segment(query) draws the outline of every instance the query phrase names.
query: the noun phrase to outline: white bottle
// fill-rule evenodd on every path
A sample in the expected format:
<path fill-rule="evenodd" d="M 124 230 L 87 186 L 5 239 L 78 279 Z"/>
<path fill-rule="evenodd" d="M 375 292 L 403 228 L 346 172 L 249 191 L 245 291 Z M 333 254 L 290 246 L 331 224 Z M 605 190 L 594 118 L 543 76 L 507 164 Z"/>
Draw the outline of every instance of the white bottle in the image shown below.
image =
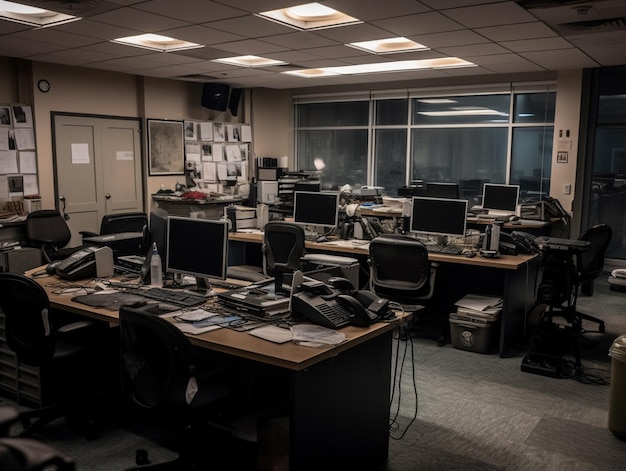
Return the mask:
<path fill-rule="evenodd" d="M 150 265 L 150 285 L 156 287 L 162 287 L 163 283 L 163 278 L 161 258 L 158 252 L 156 242 L 153 243 Z"/>

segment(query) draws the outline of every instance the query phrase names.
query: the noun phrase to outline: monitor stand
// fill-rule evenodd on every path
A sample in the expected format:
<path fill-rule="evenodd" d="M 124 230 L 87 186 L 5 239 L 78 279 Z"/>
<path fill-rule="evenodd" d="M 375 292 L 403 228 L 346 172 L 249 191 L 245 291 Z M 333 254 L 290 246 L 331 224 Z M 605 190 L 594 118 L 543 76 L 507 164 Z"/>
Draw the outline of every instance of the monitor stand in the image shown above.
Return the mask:
<path fill-rule="evenodd" d="M 195 287 L 191 287 L 186 289 L 186 291 L 203 296 L 211 296 L 215 294 L 211 286 L 209 279 L 202 277 L 195 277 L 196 283 Z"/>

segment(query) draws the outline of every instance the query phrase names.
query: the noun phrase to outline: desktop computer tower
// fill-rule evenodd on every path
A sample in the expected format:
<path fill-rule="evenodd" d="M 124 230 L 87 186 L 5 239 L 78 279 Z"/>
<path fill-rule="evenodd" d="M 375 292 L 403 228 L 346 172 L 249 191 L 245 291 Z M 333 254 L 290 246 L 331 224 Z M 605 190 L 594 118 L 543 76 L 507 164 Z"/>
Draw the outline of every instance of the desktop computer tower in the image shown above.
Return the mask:
<path fill-rule="evenodd" d="M 274 203 L 278 201 L 278 181 L 262 181 L 257 181 L 257 202 L 262 203 Z"/>

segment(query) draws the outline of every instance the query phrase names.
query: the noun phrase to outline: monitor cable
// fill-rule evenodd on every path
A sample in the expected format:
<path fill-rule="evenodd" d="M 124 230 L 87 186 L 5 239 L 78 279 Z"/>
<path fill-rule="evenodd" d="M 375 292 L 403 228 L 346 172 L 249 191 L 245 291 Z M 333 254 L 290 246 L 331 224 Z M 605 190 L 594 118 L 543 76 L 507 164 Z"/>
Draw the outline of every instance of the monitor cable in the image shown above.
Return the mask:
<path fill-rule="evenodd" d="M 412 337 L 408 328 L 408 323 L 405 317 L 405 312 L 403 308 L 400 304 L 394 302 L 390 302 L 390 308 L 401 310 L 403 321 L 398 327 L 399 332 L 396 338 L 396 352 L 390 402 L 390 409 L 391 415 L 389 427 L 389 437 L 397 441 L 403 439 L 409 429 L 415 421 L 417 417 L 418 405 L 419 400 L 417 390 L 414 357 L 414 345 Z M 399 419 L 403 401 L 403 394 L 402 381 L 403 375 L 407 361 L 410 362 L 410 369 L 414 406 L 413 412 L 406 425 L 402 425 Z M 406 338 L 403 334 L 403 329 L 406 333 Z"/>

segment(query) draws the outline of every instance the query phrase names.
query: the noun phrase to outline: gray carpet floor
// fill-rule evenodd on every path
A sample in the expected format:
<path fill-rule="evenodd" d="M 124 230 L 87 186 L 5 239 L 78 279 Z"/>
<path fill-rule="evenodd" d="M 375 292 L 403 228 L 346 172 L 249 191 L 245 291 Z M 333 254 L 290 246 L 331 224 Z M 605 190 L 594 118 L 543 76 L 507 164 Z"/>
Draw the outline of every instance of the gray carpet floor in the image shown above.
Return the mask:
<path fill-rule="evenodd" d="M 606 333 L 584 334 L 582 357 L 586 381 L 551 378 L 521 371 L 520 367 L 525 351 L 515 352 L 508 358 L 501 358 L 496 354 L 483 354 L 456 349 L 450 344 L 440 347 L 432 340 L 416 336 L 410 341 L 399 340 L 394 346 L 399 351 L 391 415 L 395 420 L 392 427 L 387 471 L 434 470 L 609 470 L 626 469 L 626 443 L 616 438 L 608 428 L 611 358 L 607 355 L 614 338 L 626 333 L 625 294 L 609 291 L 604 276 L 596 281 L 596 291 L 592 297 L 580 297 L 578 305 L 581 310 L 603 318 L 606 322 Z M 68 431 L 60 422 L 45 428 L 40 438 L 75 458 L 79 471 L 117 471 L 132 466 L 136 449 L 146 449 L 154 463 L 175 457 L 173 452 L 158 444 L 159 440 L 128 428 L 107 427 L 97 440 L 89 441 Z M 244 469 L 219 467 L 211 469 Z M 584 324 L 591 330 L 593 324 Z"/>

